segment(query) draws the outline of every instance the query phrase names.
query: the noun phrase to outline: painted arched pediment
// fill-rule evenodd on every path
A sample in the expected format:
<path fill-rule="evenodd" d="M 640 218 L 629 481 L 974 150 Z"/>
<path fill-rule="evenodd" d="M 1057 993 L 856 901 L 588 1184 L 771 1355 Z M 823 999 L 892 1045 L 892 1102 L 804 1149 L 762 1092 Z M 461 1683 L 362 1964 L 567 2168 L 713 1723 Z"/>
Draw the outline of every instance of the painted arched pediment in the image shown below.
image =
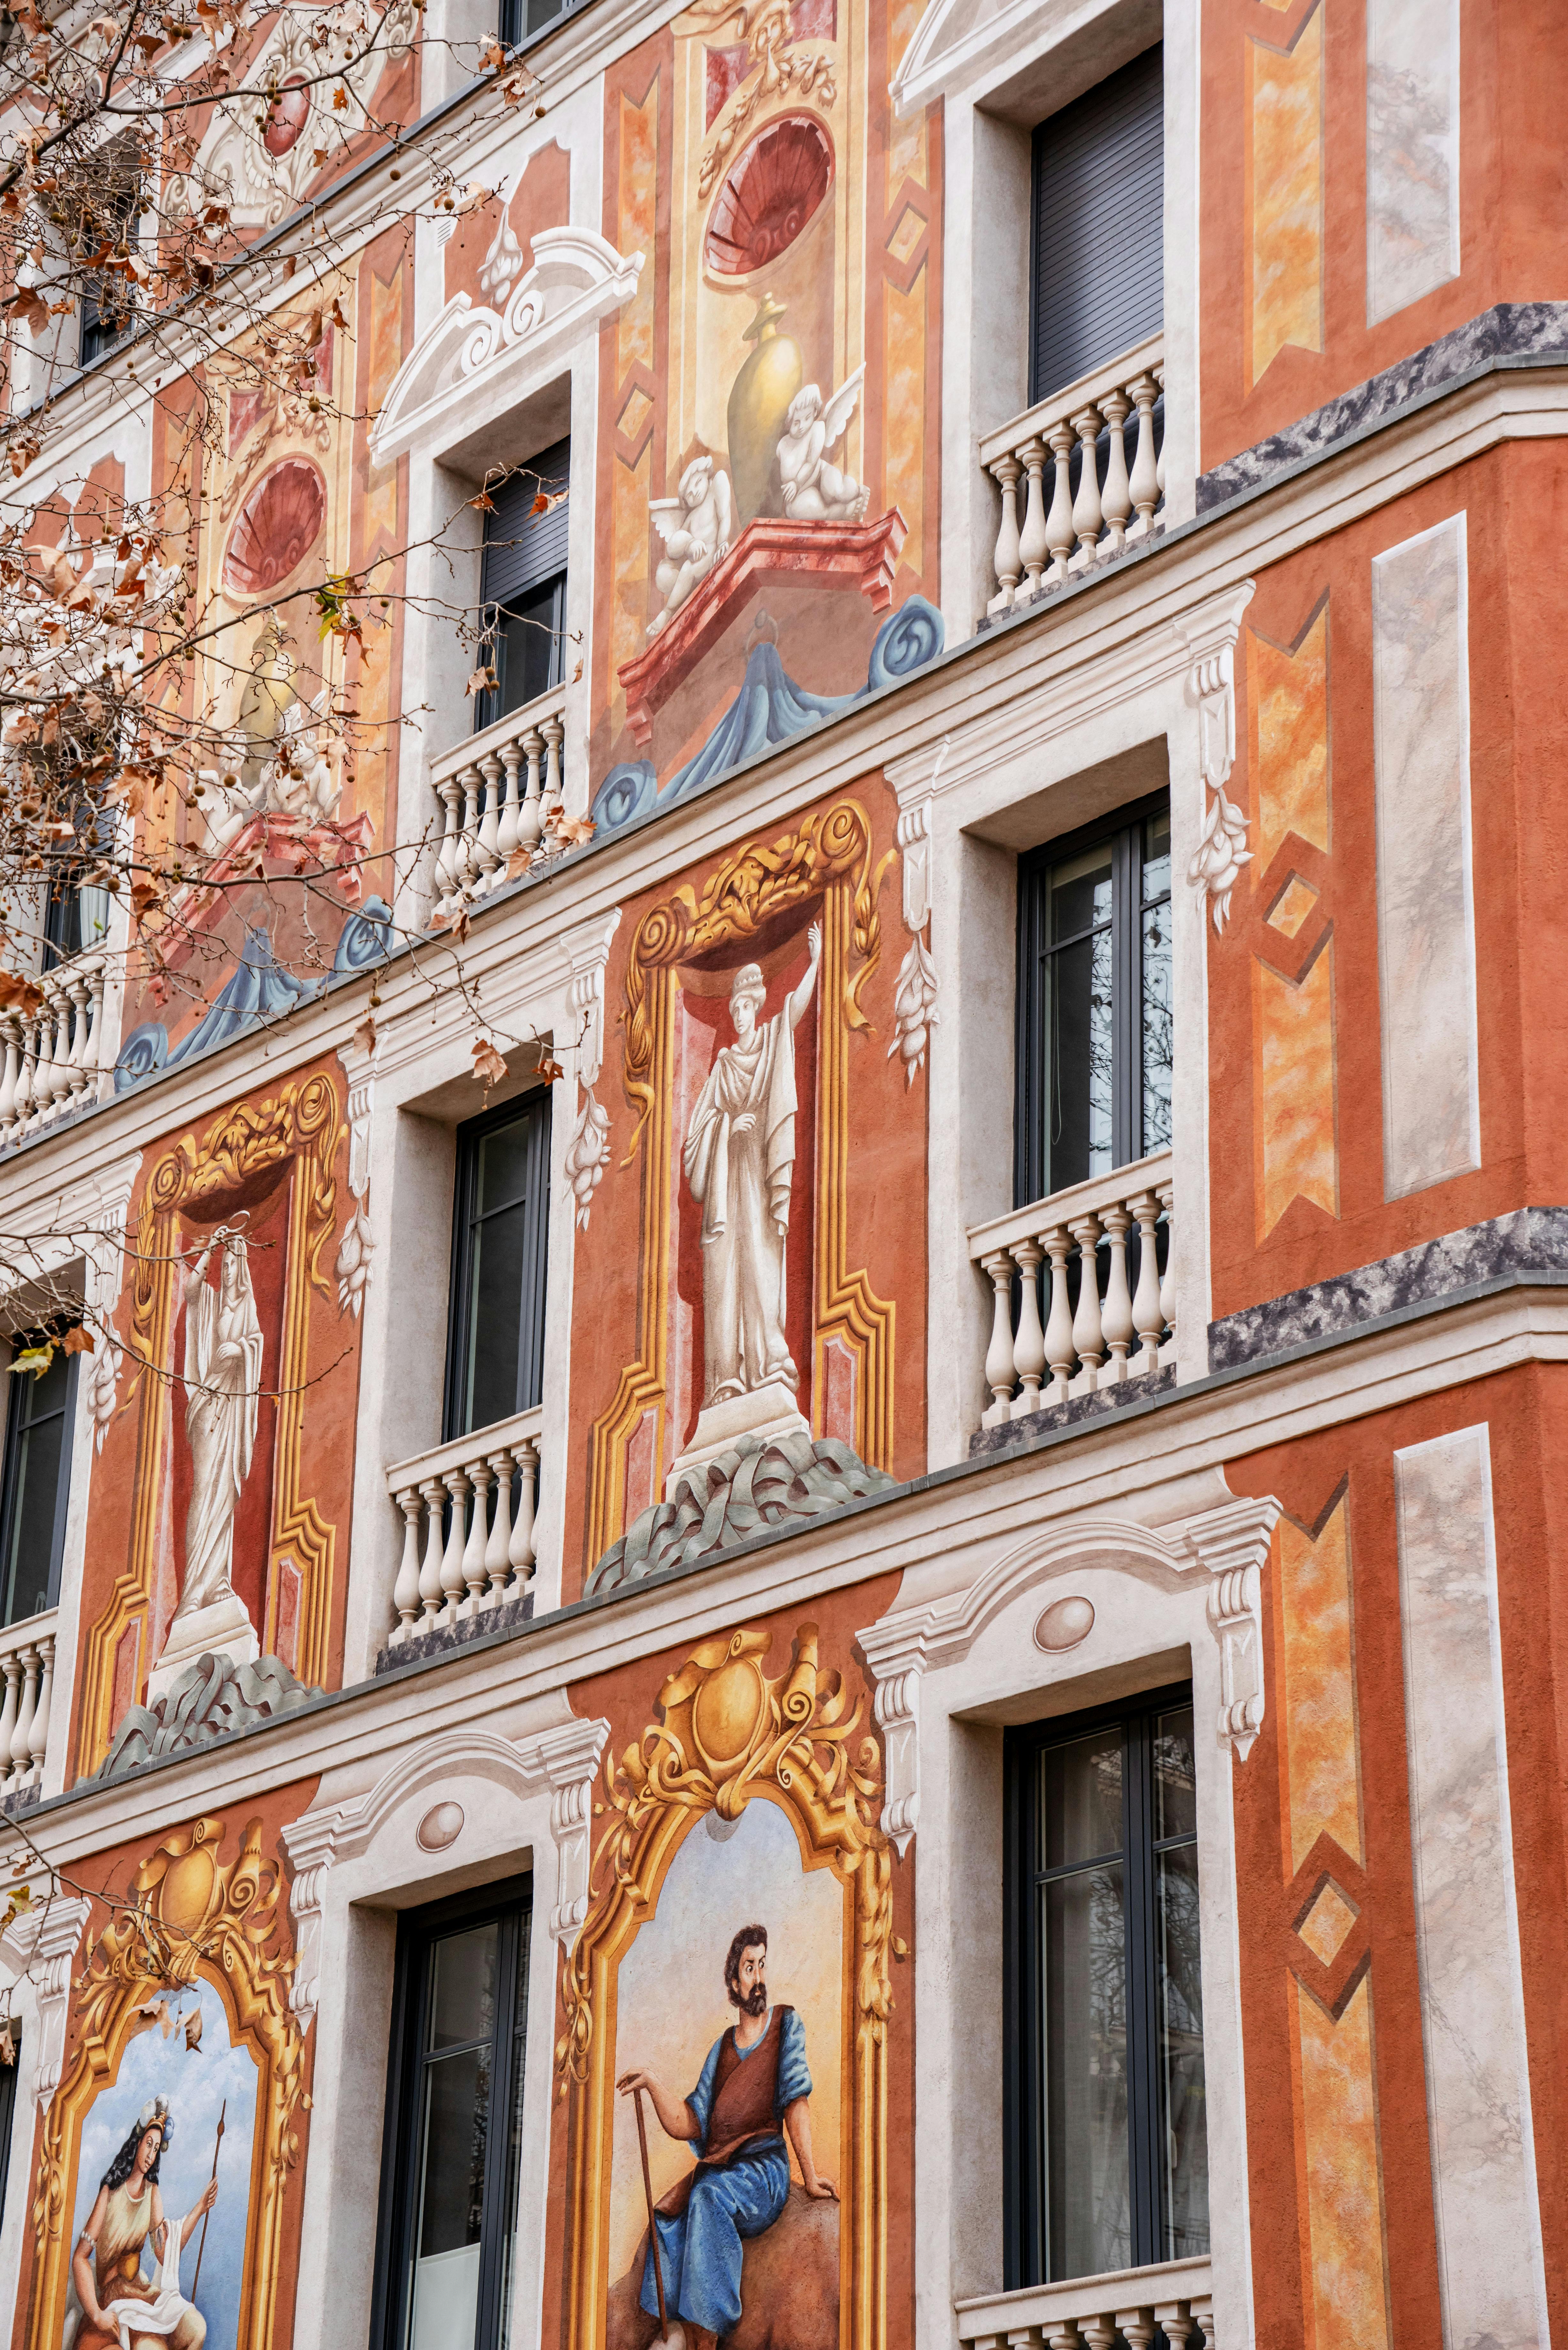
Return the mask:
<path fill-rule="evenodd" d="M 641 251 L 626 257 L 593 230 L 566 226 L 536 232 L 533 239 L 535 264 L 512 289 L 503 309 L 474 304 L 465 292 L 453 296 L 398 370 L 371 436 L 371 460 L 383 466 L 413 449 L 435 458 L 557 376 L 566 357 L 603 318 L 632 297 L 645 262 Z"/>

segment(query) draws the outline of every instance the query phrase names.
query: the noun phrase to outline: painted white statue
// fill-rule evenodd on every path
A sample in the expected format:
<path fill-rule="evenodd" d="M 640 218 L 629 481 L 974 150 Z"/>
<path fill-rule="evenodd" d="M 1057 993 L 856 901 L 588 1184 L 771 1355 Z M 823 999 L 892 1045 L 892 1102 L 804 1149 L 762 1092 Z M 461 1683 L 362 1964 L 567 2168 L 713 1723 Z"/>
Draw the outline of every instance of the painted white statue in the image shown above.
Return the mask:
<path fill-rule="evenodd" d="M 859 521 L 864 515 L 869 494 L 867 487 L 826 461 L 829 452 L 837 446 L 857 405 L 865 373 L 864 362 L 825 405 L 819 386 L 806 385 L 793 398 L 786 415 L 787 429 L 777 448 L 784 516 L 789 519 L 816 521 Z"/>
<path fill-rule="evenodd" d="M 812 996 L 821 956 L 821 926 L 813 923 L 808 933 L 809 962 L 805 975 L 777 1015 L 758 1024 L 767 992 L 760 967 L 750 962 L 736 972 L 730 993 L 735 1043 L 721 1048 L 693 1109 L 684 1142 L 683 1168 L 694 1200 L 701 1206 L 705 1408 L 774 1382 L 794 1390 L 799 1379 L 785 1340 L 786 1253 L 796 1108 L 794 1032 Z"/>
<path fill-rule="evenodd" d="M 649 514 L 667 551 L 655 571 L 655 586 L 665 598 L 664 605 L 649 622 L 646 633 L 651 639 L 668 624 L 715 564 L 729 552 L 732 529 L 732 503 L 730 481 L 710 454 L 693 459 L 682 475 L 678 497 L 649 501 Z"/>
<path fill-rule="evenodd" d="M 186 1524 L 185 1571 L 171 1630 L 197 1610 L 231 1599 L 234 1514 L 254 1451 L 264 1345 L 248 1266 L 246 1243 L 238 1231 L 220 1226 L 186 1276 L 183 1288 L 186 1315 L 183 1378 L 187 1392 L 185 1426 L 192 1463 L 192 1487 Z M 215 1249 L 222 1253 L 217 1284 L 207 1284 L 206 1269 Z"/>

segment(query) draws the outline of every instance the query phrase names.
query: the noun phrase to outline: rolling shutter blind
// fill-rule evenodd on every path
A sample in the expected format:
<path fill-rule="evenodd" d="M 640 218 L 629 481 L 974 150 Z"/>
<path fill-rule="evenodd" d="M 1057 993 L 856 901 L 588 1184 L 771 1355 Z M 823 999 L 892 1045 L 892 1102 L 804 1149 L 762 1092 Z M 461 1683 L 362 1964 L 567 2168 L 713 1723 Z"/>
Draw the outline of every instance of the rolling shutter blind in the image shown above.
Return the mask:
<path fill-rule="evenodd" d="M 1132 348 L 1161 328 L 1163 310 L 1163 48 L 1158 45 L 1038 126 L 1033 134 L 1033 314 L 1031 324 L 1031 402 L 1044 399 Z"/>
<path fill-rule="evenodd" d="M 486 603 L 504 604 L 566 571 L 569 503 L 564 495 L 544 515 L 531 512 L 541 488 L 552 495 L 567 489 L 571 442 L 565 439 L 529 461 L 525 468 L 491 493 L 495 511 L 486 513 L 481 598 Z"/>

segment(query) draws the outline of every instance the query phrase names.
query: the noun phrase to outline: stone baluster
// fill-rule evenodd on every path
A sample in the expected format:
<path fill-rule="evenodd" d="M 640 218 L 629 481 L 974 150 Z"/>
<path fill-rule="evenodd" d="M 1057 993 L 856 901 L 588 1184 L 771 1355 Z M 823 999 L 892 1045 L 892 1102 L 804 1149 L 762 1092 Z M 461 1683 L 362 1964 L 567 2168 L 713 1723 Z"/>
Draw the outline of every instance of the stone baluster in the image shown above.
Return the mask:
<path fill-rule="evenodd" d="M 496 1482 L 496 1501 L 484 1555 L 484 1564 L 489 1584 L 484 1604 L 492 1607 L 502 1603 L 511 1571 L 509 1553 L 512 1532 L 512 1488 L 515 1472 L 513 1452 L 504 1449 L 487 1457 L 487 1465 Z"/>
<path fill-rule="evenodd" d="M 45 1001 L 36 1021 L 38 1038 L 32 1097 L 32 1109 L 35 1125 L 42 1121 L 50 1110 L 63 1076 L 57 1062 L 57 983 L 52 976 L 46 976 L 41 982 Z"/>
<path fill-rule="evenodd" d="M 1054 2322 L 1050 2331 L 1045 2336 L 1051 2350 L 1081 2350 L 1082 2339 L 1075 2319 L 1065 2317 Z"/>
<path fill-rule="evenodd" d="M 1169 2350 L 1185 2350 L 1199 2329 L 1198 2322 L 1190 2314 L 1187 2303 L 1174 2302 L 1155 2304 L 1154 2315 L 1158 2325 L 1164 2333 Z"/>
<path fill-rule="evenodd" d="M 40 1659 L 36 1645 L 27 1644 L 18 1651 L 22 1675 L 17 1712 L 9 1745 L 10 1773 L 8 1783 L 12 1787 L 24 1783 L 31 1763 L 31 1731 L 37 1698 Z"/>
<path fill-rule="evenodd" d="M 0 1036 L 4 1043 L 4 1066 L 0 1076 L 0 1133 L 8 1138 L 17 1122 L 17 1090 L 21 1066 L 22 1022 L 17 1013 L 11 1011 L 0 1015 Z"/>
<path fill-rule="evenodd" d="M 1049 553 L 1044 482 L 1044 468 L 1048 453 L 1046 442 L 1037 435 L 1025 443 L 1019 453 L 1028 471 L 1026 515 L 1020 538 L 1020 556 L 1026 577 L 1016 601 L 1031 599 L 1039 592 Z"/>
<path fill-rule="evenodd" d="M 53 1681 L 56 1641 L 53 1633 L 41 1638 L 37 1645 L 40 1661 L 39 1692 L 32 1721 L 29 1739 L 30 1757 L 28 1778 L 31 1784 L 41 1784 L 47 1747 L 49 1723 L 53 1697 Z"/>
<path fill-rule="evenodd" d="M 440 1479 L 425 1480 L 421 1489 L 426 1506 L 427 1517 L 426 1545 L 420 1575 L 420 1596 L 423 1612 L 419 1630 L 425 1634 L 435 1628 L 442 1602 L 441 1571 L 443 1549 L 442 1523 L 445 1489 Z"/>
<path fill-rule="evenodd" d="M 992 1329 L 984 1368 L 986 1384 L 994 1399 L 982 1415 L 981 1428 L 997 1426 L 1011 1417 L 1014 1368 L 1011 1307 L 1012 1256 L 1002 1249 L 981 1259 L 982 1269 L 992 1281 L 994 1292 Z"/>
<path fill-rule="evenodd" d="M 83 1064 L 89 1090 L 101 1073 L 103 1055 L 103 1024 L 107 972 L 103 959 L 94 959 L 88 966 L 88 1016 Z"/>
<path fill-rule="evenodd" d="M 69 1065 L 70 1091 L 73 1097 L 86 1091 L 90 1073 L 88 1063 L 89 986 L 90 973 L 78 963 L 72 968 L 67 982 L 71 1005 Z"/>
<path fill-rule="evenodd" d="M 1070 421 L 1080 444 L 1080 479 L 1073 511 L 1074 529 L 1078 541 L 1078 551 L 1070 560 L 1069 569 L 1076 573 L 1094 564 L 1104 520 L 1098 481 L 1096 445 L 1101 423 L 1099 408 L 1090 405 L 1078 411 Z"/>
<path fill-rule="evenodd" d="M 1017 504 L 1017 484 L 1023 468 L 1017 454 L 1008 453 L 997 461 L 991 469 L 1002 490 L 1002 515 L 994 554 L 994 567 L 999 585 L 997 594 L 991 600 L 987 608 L 992 615 L 1011 608 L 1023 568 Z"/>
<path fill-rule="evenodd" d="M 1073 1221 L 1069 1229 L 1079 1248 L 1080 1272 L 1079 1299 L 1074 1323 L 1074 1343 L 1082 1367 L 1071 1391 L 1075 1394 L 1094 1392 L 1099 1383 L 1099 1366 L 1105 1353 L 1098 1290 L 1096 1253 L 1100 1229 L 1099 1217 L 1090 1212 Z"/>
<path fill-rule="evenodd" d="M 1064 419 L 1051 428 L 1048 437 L 1054 459 L 1053 500 L 1046 525 L 1047 544 L 1053 560 L 1047 577 L 1055 582 L 1066 579 L 1075 542 L 1074 504 L 1070 484 L 1070 459 L 1076 439 L 1072 424 Z"/>
<path fill-rule="evenodd" d="M 563 802 L 563 753 L 565 735 L 564 723 L 559 716 L 552 715 L 542 721 L 541 730 L 545 746 L 545 771 L 542 785 L 543 813 L 546 816 L 553 810 L 558 811 Z"/>
<path fill-rule="evenodd" d="M 1166 480 L 1164 450 L 1162 446 L 1158 454 L 1156 466 L 1157 483 L 1159 493 L 1163 498 Z M 1164 367 L 1163 362 L 1151 370 L 1159 390 L 1163 392 Z"/>
<path fill-rule="evenodd" d="M 481 771 L 477 764 L 470 763 L 461 772 L 463 806 L 458 842 L 459 888 L 465 893 L 470 892 L 480 878 L 479 832 L 482 782 Z"/>
<path fill-rule="evenodd" d="M 37 1055 L 37 1022 L 35 1015 L 25 1013 L 20 1015 L 20 1038 L 21 1062 L 16 1094 L 16 1131 L 20 1135 L 27 1130 L 33 1109 L 33 1099 Z"/>
<path fill-rule="evenodd" d="M 1156 2323 L 1152 2305 L 1116 2312 L 1116 2322 L 1128 2350 L 1152 2350 L 1156 2334 Z"/>
<path fill-rule="evenodd" d="M 1040 1389 L 1046 1361 L 1044 1332 L 1039 1311 L 1038 1274 L 1044 1253 L 1037 1241 L 1027 1240 L 1013 1244 L 1011 1253 L 1020 1274 L 1021 1301 L 1018 1327 L 1013 1345 L 1013 1362 L 1021 1388 L 1012 1405 L 1012 1417 L 1020 1417 L 1040 1409 Z"/>
<path fill-rule="evenodd" d="M 1127 1207 L 1118 1201 L 1106 1210 L 1101 1216 L 1102 1230 L 1109 1244 L 1109 1267 L 1102 1315 L 1102 1332 L 1111 1360 L 1105 1379 L 1109 1383 L 1120 1383 L 1127 1378 L 1127 1358 L 1135 1328 L 1127 1263 L 1127 1237 L 1134 1221 Z"/>
<path fill-rule="evenodd" d="M 1133 510 L 1126 456 L 1124 427 L 1132 407 L 1126 393 L 1118 390 L 1108 394 L 1098 403 L 1109 434 L 1106 477 L 1102 493 L 1102 504 L 1108 535 L 1101 553 L 1105 559 L 1120 553 L 1126 542 L 1127 525 Z"/>
<path fill-rule="evenodd" d="M 1176 1320 L 1173 1185 L 1168 1182 L 1158 1187 L 1158 1195 L 1164 1211 L 1167 1229 L 1167 1263 L 1159 1292 L 1160 1308 L 1164 1323 L 1169 1334 L 1169 1343 L 1173 1347 L 1176 1333 Z"/>
<path fill-rule="evenodd" d="M 1218 2350 L 1218 2337 L 1214 2324 L 1212 2296 L 1206 2294 L 1201 2296 L 1195 2296 L 1189 2301 L 1189 2307 L 1191 2317 L 1202 2330 L 1204 2350 Z"/>
<path fill-rule="evenodd" d="M 442 778 L 435 786 L 443 808 L 443 832 L 436 856 L 434 872 L 434 894 L 438 911 L 444 910 L 456 901 L 461 884 L 458 808 L 462 787 L 458 776 L 449 775 Z"/>
<path fill-rule="evenodd" d="M 22 1679 L 22 1665 L 19 1653 L 13 1651 L 0 1660 L 0 1669 L 5 1678 L 5 1696 L 0 1710 L 0 1789 L 9 1788 L 11 1775 L 10 1749 L 17 1718 Z"/>
<path fill-rule="evenodd" d="M 462 1572 L 467 1594 L 459 1613 L 471 1617 L 481 1605 L 487 1583 L 486 1555 L 488 1536 L 488 1492 L 493 1478 L 488 1460 L 483 1458 L 474 1463 L 469 1473 L 472 1489 L 472 1508 L 468 1537 L 462 1559 Z"/>
<path fill-rule="evenodd" d="M 412 1637 L 421 1607 L 419 1527 L 423 1507 L 420 1489 L 414 1485 L 400 1491 L 396 1502 L 405 1520 L 402 1554 L 393 1592 L 393 1605 L 399 1619 L 391 1638 L 400 1642 Z"/>
<path fill-rule="evenodd" d="M 500 755 L 505 776 L 505 789 L 496 836 L 497 851 L 504 866 L 508 866 L 520 843 L 520 811 L 519 775 L 523 764 L 522 745 L 514 737 L 501 745 Z"/>
<path fill-rule="evenodd" d="M 521 736 L 521 745 L 526 760 L 524 795 L 519 820 L 519 845 L 530 852 L 537 847 L 542 837 L 541 777 L 545 739 L 536 728 L 529 727 Z"/>
<path fill-rule="evenodd" d="M 1161 481 L 1156 460 L 1153 412 L 1159 392 L 1159 386 L 1153 374 L 1144 373 L 1127 388 L 1137 412 L 1137 444 L 1128 493 L 1138 517 L 1127 532 L 1129 541 L 1146 537 L 1153 529 L 1153 517 L 1161 494 Z"/>
<path fill-rule="evenodd" d="M 1138 1275 L 1132 1308 L 1134 1326 L 1141 1346 L 1130 1367 L 1135 1375 L 1151 1374 L 1158 1367 L 1158 1350 L 1165 1326 L 1158 1263 L 1158 1225 L 1161 1204 L 1156 1192 L 1145 1191 L 1135 1196 L 1127 1203 L 1137 1225 L 1139 1239 Z"/>
<path fill-rule="evenodd" d="M 475 847 L 475 861 L 481 885 L 486 887 L 502 860 L 499 847 L 499 834 L 501 813 L 498 786 L 504 771 L 501 759 L 494 750 L 488 751 L 479 764 L 483 782 L 483 808 L 479 826 Z"/>
<path fill-rule="evenodd" d="M 465 1592 L 464 1564 L 467 1529 L 465 1509 L 471 1481 L 462 1468 L 457 1467 L 444 1471 L 441 1480 L 451 1499 L 449 1531 L 441 1569 L 441 1583 L 443 1603 L 437 1623 L 447 1628 L 458 1621 L 458 1610 Z"/>
<path fill-rule="evenodd" d="M 518 1590 L 532 1576 L 535 1557 L 534 1533 L 535 1511 L 535 1482 L 538 1458 L 537 1446 L 530 1440 L 521 1440 L 513 1449 L 517 1470 L 516 1511 L 507 1554 Z"/>
<path fill-rule="evenodd" d="M 1080 2322 L 1081 2337 L 1090 2350 L 1114 2350 L 1117 2334 L 1116 2319 L 1114 2311 L 1085 2315 Z"/>
<path fill-rule="evenodd" d="M 1065 1227 L 1056 1226 L 1042 1237 L 1051 1260 L 1052 1303 L 1045 1337 L 1045 1356 L 1054 1376 L 1044 1399 L 1048 1405 L 1067 1400 L 1077 1363 L 1069 1286 L 1069 1266 L 1073 1250 L 1072 1237 Z"/>

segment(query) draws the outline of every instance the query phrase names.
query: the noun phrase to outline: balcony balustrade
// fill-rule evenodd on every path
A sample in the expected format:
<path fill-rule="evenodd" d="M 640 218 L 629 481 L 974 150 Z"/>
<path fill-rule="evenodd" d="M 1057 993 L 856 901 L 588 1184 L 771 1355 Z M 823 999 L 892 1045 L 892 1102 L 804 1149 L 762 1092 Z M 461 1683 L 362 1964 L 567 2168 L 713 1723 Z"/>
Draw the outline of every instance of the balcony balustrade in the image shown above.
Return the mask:
<path fill-rule="evenodd" d="M 981 1424 L 986 1429 L 1109 1385 L 1148 1376 L 1174 1358 L 1171 1155 L 1167 1149 L 969 1230 L 970 1254 L 994 1284 L 993 1322 L 983 1377 L 991 1398 Z M 1049 1264 L 1049 1313 L 1042 1319 L 1041 1269 Z M 1136 1282 L 1129 1278 L 1129 1238 L 1137 1253 Z M 1160 1272 L 1158 1230 L 1164 1223 L 1166 1264 Z M 1016 1329 L 1012 1311 L 1014 1281 L 1019 1291 Z"/>
<path fill-rule="evenodd" d="M 0 1045 L 5 1049 L 0 1076 L 0 1148 L 16 1143 L 63 1119 L 97 1093 L 103 1058 L 103 1012 L 106 957 L 92 952 L 73 958 L 36 980 L 43 1000 L 36 1010 L 15 1005 L 0 1013 Z"/>
<path fill-rule="evenodd" d="M 998 589 L 986 607 L 992 616 L 1003 613 L 1122 553 L 1158 529 L 1164 492 L 1164 468 L 1154 416 L 1164 381 L 1163 339 L 1157 336 L 1109 366 L 1053 395 L 980 442 L 981 463 L 1002 490 L 1002 517 L 993 561 Z M 1136 439 L 1129 464 L 1127 427 L 1136 415 Z"/>
<path fill-rule="evenodd" d="M 1205 2256 L 1075 2281 L 1041 2286 L 956 2303 L 959 2341 L 968 2350 L 1149 2350 L 1162 2336 L 1169 2350 L 1220 2350 L 1213 2317 L 1210 2261 Z"/>
<path fill-rule="evenodd" d="M 4 1678 L 4 1695 L 0 1706 L 0 1804 L 8 1809 L 18 1808 L 18 1800 L 40 1788 L 47 1755 L 52 1704 L 57 1610 L 49 1610 L 0 1630 L 0 1672 Z"/>
<path fill-rule="evenodd" d="M 431 763 L 432 787 L 441 805 L 442 829 L 435 855 L 432 891 L 437 916 L 450 920 L 464 902 L 475 900 L 504 884 L 514 853 L 538 847 L 549 812 L 562 804 L 566 690 L 563 685 L 509 713 Z"/>
<path fill-rule="evenodd" d="M 432 1632 L 483 1624 L 484 1617 L 523 1597 L 535 1566 L 534 1537 L 541 1412 L 536 1407 L 395 1465 L 386 1471 L 387 1491 L 405 1522 L 402 1557 L 392 1596 L 397 1620 L 387 1645 L 394 1648 Z"/>

